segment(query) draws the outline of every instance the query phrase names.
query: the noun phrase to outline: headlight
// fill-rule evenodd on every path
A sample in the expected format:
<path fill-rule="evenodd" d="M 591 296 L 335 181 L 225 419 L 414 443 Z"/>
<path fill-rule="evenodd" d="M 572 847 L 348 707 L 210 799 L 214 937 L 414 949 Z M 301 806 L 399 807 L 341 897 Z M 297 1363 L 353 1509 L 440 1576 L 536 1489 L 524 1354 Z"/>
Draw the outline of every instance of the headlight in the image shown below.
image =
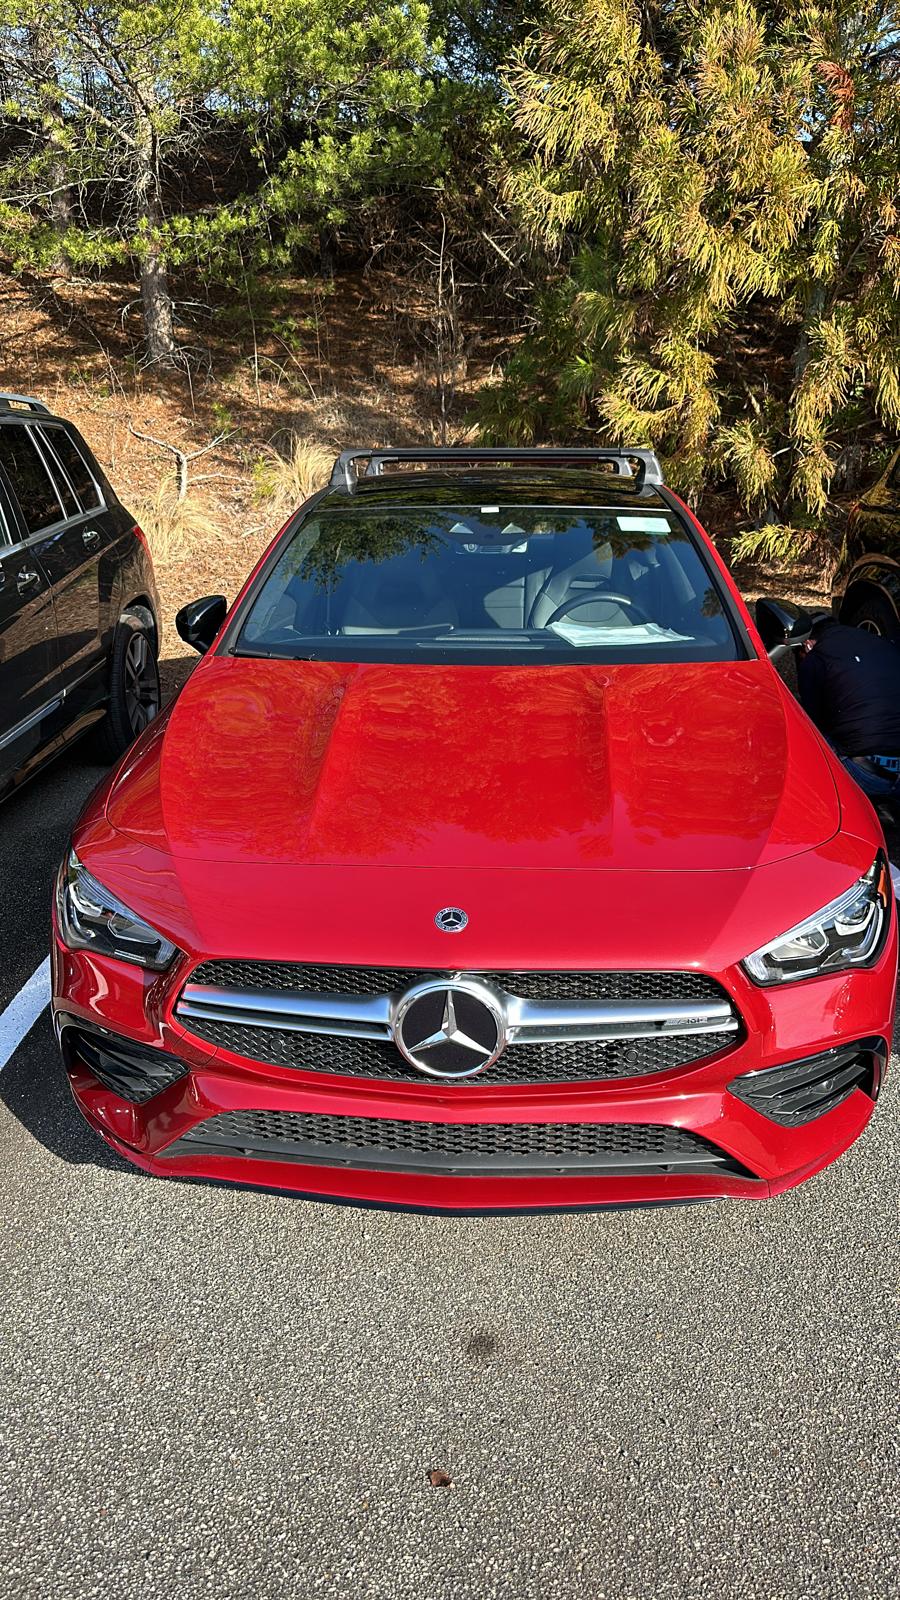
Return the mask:
<path fill-rule="evenodd" d="M 71 948 L 88 950 L 138 965 L 152 971 L 161 971 L 169 966 L 177 952 L 177 947 L 126 907 L 85 869 L 71 849 L 59 875 L 57 891 L 58 920 L 63 941 Z"/>
<path fill-rule="evenodd" d="M 879 853 L 871 869 L 850 889 L 819 912 L 745 958 L 743 967 L 757 984 L 767 985 L 789 982 L 874 963 L 881 951 L 889 925 L 892 888 L 885 857 Z"/>

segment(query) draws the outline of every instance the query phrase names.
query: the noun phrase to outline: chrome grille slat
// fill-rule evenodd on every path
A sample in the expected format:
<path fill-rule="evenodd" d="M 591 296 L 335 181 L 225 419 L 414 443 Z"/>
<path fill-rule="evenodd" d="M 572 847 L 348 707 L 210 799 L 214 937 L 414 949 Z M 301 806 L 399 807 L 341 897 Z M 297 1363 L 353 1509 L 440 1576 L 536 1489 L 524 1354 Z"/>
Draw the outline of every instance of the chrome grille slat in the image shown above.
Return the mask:
<path fill-rule="evenodd" d="M 707 1023 L 684 1027 L 653 1025 L 644 1026 L 576 1025 L 553 1027 L 529 1027 L 511 1031 L 507 1047 L 572 1042 L 610 1042 L 662 1037 L 679 1038 L 736 1033 L 740 1027 L 735 1018 L 722 1021 L 711 1020 Z"/>
<path fill-rule="evenodd" d="M 388 995 L 376 997 L 296 993 L 292 995 L 278 990 L 229 990 L 215 986 L 190 984 L 184 987 L 178 1008 L 179 1016 L 186 1019 L 232 1022 L 239 1025 L 386 1040 L 390 1038 L 390 1003 Z"/>
<path fill-rule="evenodd" d="M 738 1023 L 728 1002 L 708 1003 L 700 1010 L 699 1003 L 628 1005 L 608 1001 L 555 1003 L 508 996 L 507 1003 L 509 1046 L 575 1041 L 629 1039 L 658 1034 L 689 1036 L 738 1031 Z M 288 994 L 278 990 L 230 990 L 208 985 L 187 984 L 177 1010 L 182 1019 L 229 1022 L 245 1026 L 374 1039 L 390 1039 L 391 996 L 361 997 L 305 993 Z"/>
<path fill-rule="evenodd" d="M 600 1040 L 625 1040 L 657 1035 L 684 1036 L 737 1031 L 739 1024 L 728 1002 L 650 1004 L 625 1004 L 604 1001 L 556 1003 L 544 1001 L 530 1001 L 512 995 L 507 1002 L 509 1046 Z"/>
<path fill-rule="evenodd" d="M 178 1015 L 180 1019 L 202 1023 L 212 1022 L 236 1025 L 275 1032 L 284 1031 L 323 1037 L 344 1037 L 391 1042 L 390 1030 L 385 1026 L 370 1025 L 332 1020 L 325 1026 L 322 1021 L 309 1018 L 285 1016 L 277 1017 L 264 1012 L 248 1014 L 227 1007 L 186 1005 L 179 1008 Z"/>

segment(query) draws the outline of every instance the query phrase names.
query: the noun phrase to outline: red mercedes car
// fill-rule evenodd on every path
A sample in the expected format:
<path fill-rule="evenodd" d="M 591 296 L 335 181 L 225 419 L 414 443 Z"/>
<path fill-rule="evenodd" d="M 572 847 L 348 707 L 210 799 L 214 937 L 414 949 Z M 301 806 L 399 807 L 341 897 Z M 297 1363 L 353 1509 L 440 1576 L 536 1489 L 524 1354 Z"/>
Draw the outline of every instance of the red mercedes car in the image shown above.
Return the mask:
<path fill-rule="evenodd" d="M 178 698 L 137 740 L 81 815 L 58 878 L 53 935 L 55 1024 L 76 1101 L 93 1128 L 121 1154 L 151 1174 L 236 1181 L 395 1206 L 484 1211 L 772 1196 L 831 1163 L 865 1128 L 884 1078 L 894 1011 L 898 935 L 882 835 L 873 811 L 785 688 L 724 566 L 648 451 L 346 451 L 331 480 L 283 529 L 228 613 L 222 596 L 195 602 L 178 615 L 180 633 L 205 656 Z"/>

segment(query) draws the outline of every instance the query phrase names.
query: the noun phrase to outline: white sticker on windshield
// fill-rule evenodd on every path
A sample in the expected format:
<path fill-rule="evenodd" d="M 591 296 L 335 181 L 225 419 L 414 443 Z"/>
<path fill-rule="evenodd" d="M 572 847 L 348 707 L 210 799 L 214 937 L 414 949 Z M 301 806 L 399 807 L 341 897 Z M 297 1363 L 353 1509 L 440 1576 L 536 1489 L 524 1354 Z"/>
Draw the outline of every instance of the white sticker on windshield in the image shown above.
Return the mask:
<path fill-rule="evenodd" d="M 631 532 L 653 534 L 666 534 L 670 532 L 670 526 L 666 518 L 657 516 L 618 515 L 616 520 L 620 529 Z"/>

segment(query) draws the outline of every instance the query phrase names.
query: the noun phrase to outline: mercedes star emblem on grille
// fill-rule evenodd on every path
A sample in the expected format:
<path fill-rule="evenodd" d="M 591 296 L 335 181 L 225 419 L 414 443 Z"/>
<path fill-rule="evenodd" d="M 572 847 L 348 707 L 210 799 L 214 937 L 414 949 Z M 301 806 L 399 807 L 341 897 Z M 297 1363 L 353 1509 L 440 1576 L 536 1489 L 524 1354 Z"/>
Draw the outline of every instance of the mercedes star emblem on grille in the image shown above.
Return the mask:
<path fill-rule="evenodd" d="M 445 907 L 438 911 L 434 919 L 437 927 L 442 931 L 449 933 L 461 932 L 466 926 L 468 922 L 468 914 L 459 907 Z"/>
<path fill-rule="evenodd" d="M 442 979 L 421 983 L 408 990 L 397 1003 L 392 1022 L 392 1031 L 395 1044 L 407 1061 L 421 1072 L 432 1077 L 448 1079 L 468 1078 L 484 1070 L 498 1059 L 506 1043 L 506 1020 L 502 1002 L 486 985 L 471 979 Z"/>

